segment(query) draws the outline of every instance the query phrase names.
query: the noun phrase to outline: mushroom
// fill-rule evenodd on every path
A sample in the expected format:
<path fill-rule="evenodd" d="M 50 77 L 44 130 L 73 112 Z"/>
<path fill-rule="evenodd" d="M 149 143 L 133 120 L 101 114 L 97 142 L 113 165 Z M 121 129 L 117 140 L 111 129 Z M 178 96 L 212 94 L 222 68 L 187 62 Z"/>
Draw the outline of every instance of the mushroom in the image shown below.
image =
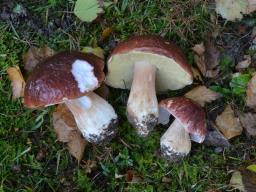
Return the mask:
<path fill-rule="evenodd" d="M 89 53 L 73 52 L 63 52 L 55 55 L 38 64 L 28 79 L 26 84 L 24 96 L 24 105 L 30 108 L 45 107 L 51 105 L 62 103 L 65 103 L 72 113 L 76 121 L 78 127 L 83 135 L 89 142 L 96 143 L 101 143 L 109 140 L 113 138 L 117 130 L 117 116 L 112 106 L 102 98 L 94 93 L 92 91 L 99 87 L 105 77 L 103 70 L 104 66 L 104 62 L 101 58 Z"/>
<path fill-rule="evenodd" d="M 192 83 L 193 80 L 191 68 L 188 64 L 183 53 L 181 51 L 175 44 L 166 41 L 162 38 L 157 36 L 135 36 L 119 44 L 113 51 L 108 61 L 108 73 L 106 77 L 106 84 L 115 88 L 127 89 L 131 89 L 127 105 L 127 116 L 130 123 L 137 128 L 139 136 L 147 136 L 157 123 L 159 114 L 157 97 L 156 96 L 156 90 L 158 91 L 175 90 L 180 89 Z"/>
<path fill-rule="evenodd" d="M 159 103 L 160 110 L 160 114 L 159 123 L 164 124 L 168 124 L 169 120 L 170 113 L 176 118 L 165 133 L 163 135 L 160 140 L 161 151 L 163 156 L 167 159 L 171 161 L 178 161 L 189 153 L 191 149 L 191 143 L 189 135 L 190 132 L 191 139 L 197 142 L 202 143 L 207 133 L 205 112 L 201 106 L 189 99 L 184 97 L 176 97 L 163 100 Z"/>

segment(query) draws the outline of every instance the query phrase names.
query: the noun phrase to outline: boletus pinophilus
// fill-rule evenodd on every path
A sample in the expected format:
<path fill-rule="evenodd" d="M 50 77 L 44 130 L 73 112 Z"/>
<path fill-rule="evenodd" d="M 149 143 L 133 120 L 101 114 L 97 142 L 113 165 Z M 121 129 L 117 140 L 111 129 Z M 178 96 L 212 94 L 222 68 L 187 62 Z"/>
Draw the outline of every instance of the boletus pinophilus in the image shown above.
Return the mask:
<path fill-rule="evenodd" d="M 159 114 L 157 97 L 156 96 L 156 90 L 160 92 L 168 90 L 175 90 L 180 89 L 193 82 L 192 72 L 191 68 L 188 64 L 184 55 L 180 49 L 174 44 L 163 39 L 163 38 L 156 36 L 149 35 L 147 36 L 136 36 L 131 38 L 126 41 L 119 43 L 110 56 L 108 60 L 108 73 L 106 77 L 106 84 L 114 88 L 131 89 L 127 105 L 127 116 L 130 123 L 137 128 L 139 136 L 147 136 L 157 123 Z"/>
<path fill-rule="evenodd" d="M 24 103 L 26 107 L 32 108 L 45 107 L 51 105 L 62 103 L 65 103 L 72 113 L 79 128 L 82 134 L 89 142 L 97 144 L 108 141 L 113 138 L 117 131 L 117 116 L 112 106 L 106 101 L 92 91 L 99 87 L 102 82 L 104 81 L 105 77 L 103 70 L 104 66 L 104 60 L 92 54 L 72 51 L 74 52 L 62 52 L 48 58 L 36 66 L 36 67 L 29 77 L 26 84 L 24 98 Z"/>
<path fill-rule="evenodd" d="M 173 161 L 178 161 L 189 153 L 191 149 L 191 144 L 190 137 L 191 135 L 191 139 L 199 143 L 203 142 L 207 133 L 206 122 L 206 116 L 203 108 L 199 105 L 190 99 L 183 97 L 176 97 L 162 100 L 159 104 L 160 110 L 160 114 L 159 123 L 163 124 L 167 124 L 169 121 L 169 116 L 172 115 L 176 119 L 172 123 L 168 129 L 163 135 L 160 140 L 161 152 L 164 157 L 168 160 Z"/>

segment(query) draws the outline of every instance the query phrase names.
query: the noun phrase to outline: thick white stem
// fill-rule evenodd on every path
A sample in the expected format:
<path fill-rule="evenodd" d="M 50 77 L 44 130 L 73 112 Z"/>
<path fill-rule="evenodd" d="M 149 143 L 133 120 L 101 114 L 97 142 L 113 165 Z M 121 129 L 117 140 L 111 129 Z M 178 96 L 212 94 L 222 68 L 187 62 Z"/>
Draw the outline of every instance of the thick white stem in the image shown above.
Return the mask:
<path fill-rule="evenodd" d="M 168 129 L 161 138 L 160 140 L 161 152 L 164 158 L 168 159 L 167 160 L 175 162 L 178 161 L 184 157 L 190 152 L 191 148 L 191 141 L 189 135 L 185 130 L 183 126 L 180 124 L 178 120 L 174 120 L 174 122 L 172 123 Z"/>
<path fill-rule="evenodd" d="M 127 114 L 129 122 L 135 127 L 137 128 L 139 135 L 143 136 L 147 136 L 150 131 L 156 126 L 158 117 L 158 104 L 156 96 L 155 86 L 155 82 L 156 68 L 155 66 L 146 62 L 141 61 L 134 64 L 134 69 L 133 80 L 129 97 L 127 107 Z"/>
<path fill-rule="evenodd" d="M 96 94 L 91 91 L 89 94 L 78 99 L 71 100 L 65 101 L 65 103 L 72 113 L 76 121 L 78 127 L 82 134 L 89 142 L 99 144 L 97 143 L 102 143 L 111 140 L 115 135 L 117 131 L 117 116 L 112 106 L 105 100 Z"/>

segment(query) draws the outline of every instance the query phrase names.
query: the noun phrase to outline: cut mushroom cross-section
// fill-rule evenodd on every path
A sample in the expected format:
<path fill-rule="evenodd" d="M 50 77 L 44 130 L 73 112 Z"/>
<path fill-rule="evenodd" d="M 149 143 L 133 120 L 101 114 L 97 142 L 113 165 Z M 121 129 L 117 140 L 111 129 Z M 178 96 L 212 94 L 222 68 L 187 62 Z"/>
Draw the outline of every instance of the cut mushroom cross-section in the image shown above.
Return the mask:
<path fill-rule="evenodd" d="M 127 105 L 127 114 L 129 122 L 135 127 L 136 127 L 140 136 L 147 136 L 157 123 L 158 117 L 159 116 L 158 105 L 156 95 L 156 91 L 176 90 L 184 87 L 192 83 L 193 79 L 191 69 L 186 60 L 184 55 L 181 51 L 175 44 L 166 41 L 162 38 L 157 36 L 135 36 L 119 44 L 113 51 L 108 61 L 108 74 L 106 77 L 106 83 L 114 88 L 131 89 Z"/>
<path fill-rule="evenodd" d="M 191 147 L 191 142 L 189 136 L 189 132 L 191 136 L 191 139 L 197 142 L 201 143 L 203 142 L 207 132 L 206 126 L 206 122 L 205 113 L 202 107 L 195 103 L 191 100 L 187 98 L 183 97 L 174 97 L 176 98 L 171 98 L 163 100 L 159 103 L 160 110 L 160 114 L 159 123 L 164 124 L 168 124 L 170 114 L 176 118 L 174 121 L 162 137 L 160 141 L 162 155 L 167 159 L 172 161 L 176 161 L 182 158 L 187 155 L 190 151 Z"/>
<path fill-rule="evenodd" d="M 32 108 L 45 107 L 51 105 L 62 103 L 65 103 L 72 112 L 78 127 L 87 140 L 93 143 L 101 143 L 110 140 L 116 134 L 117 116 L 112 106 L 106 101 L 92 92 L 94 90 L 100 86 L 105 77 L 103 70 L 104 66 L 104 61 L 100 58 L 92 54 L 76 52 L 62 52 L 46 59 L 43 63 L 38 64 L 28 79 L 25 89 L 24 100 L 25 106 Z"/>

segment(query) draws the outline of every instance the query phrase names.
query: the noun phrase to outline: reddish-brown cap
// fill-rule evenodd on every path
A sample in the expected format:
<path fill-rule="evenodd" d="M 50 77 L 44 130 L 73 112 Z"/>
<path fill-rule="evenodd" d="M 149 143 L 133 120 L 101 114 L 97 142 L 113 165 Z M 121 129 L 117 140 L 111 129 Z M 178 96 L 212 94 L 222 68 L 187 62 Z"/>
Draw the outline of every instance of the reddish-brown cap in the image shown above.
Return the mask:
<path fill-rule="evenodd" d="M 134 36 L 125 41 L 119 43 L 117 47 L 112 52 L 110 57 L 114 56 L 116 54 L 120 54 L 127 53 L 131 51 L 139 51 L 144 52 L 153 53 L 165 56 L 173 59 L 182 66 L 183 69 L 187 71 L 187 73 L 192 74 L 192 70 L 186 59 L 186 58 L 181 49 L 175 44 L 169 41 L 167 41 L 163 38 L 159 36 L 153 35 L 145 35 L 141 36 Z"/>
<path fill-rule="evenodd" d="M 78 98 L 95 89 L 104 81 L 105 76 L 103 71 L 104 65 L 104 61 L 100 58 L 92 54 L 86 53 L 77 52 L 73 51 L 74 52 L 62 52 L 48 58 L 44 61 L 37 65 L 33 72 L 29 77 L 26 84 L 24 96 L 24 103 L 26 107 L 32 108 L 41 107 L 54 104 L 63 102 L 66 99 L 74 99 Z M 90 86 L 89 90 L 81 90 L 79 84 L 72 71 L 74 66 L 73 64 L 79 60 L 79 67 L 86 67 L 82 65 L 90 66 L 84 74 L 76 68 L 80 76 L 87 77 L 88 73 L 96 79 L 96 83 L 94 87 Z"/>
<path fill-rule="evenodd" d="M 136 36 L 132 37 L 125 41 L 119 43 L 116 48 L 112 51 L 111 55 L 108 60 L 108 73 L 106 77 L 106 83 L 111 86 L 116 88 L 129 89 L 131 86 L 133 78 L 133 66 L 137 63 L 142 61 L 153 65 L 157 67 L 156 87 L 157 91 L 174 90 L 182 88 L 187 85 L 191 84 L 193 82 L 193 78 L 191 66 L 188 63 L 185 56 L 179 47 L 177 47 L 174 43 L 167 41 L 160 36 L 150 35 L 145 35 L 143 36 Z"/>
<path fill-rule="evenodd" d="M 163 108 L 169 112 L 171 114 L 182 124 L 186 131 L 192 134 L 197 135 L 204 137 L 205 137 L 206 133 L 207 133 L 206 124 L 206 118 L 205 113 L 202 107 L 196 103 L 189 99 L 184 97 L 173 97 L 175 98 L 171 98 L 163 100 L 159 103 L 159 106 Z"/>

